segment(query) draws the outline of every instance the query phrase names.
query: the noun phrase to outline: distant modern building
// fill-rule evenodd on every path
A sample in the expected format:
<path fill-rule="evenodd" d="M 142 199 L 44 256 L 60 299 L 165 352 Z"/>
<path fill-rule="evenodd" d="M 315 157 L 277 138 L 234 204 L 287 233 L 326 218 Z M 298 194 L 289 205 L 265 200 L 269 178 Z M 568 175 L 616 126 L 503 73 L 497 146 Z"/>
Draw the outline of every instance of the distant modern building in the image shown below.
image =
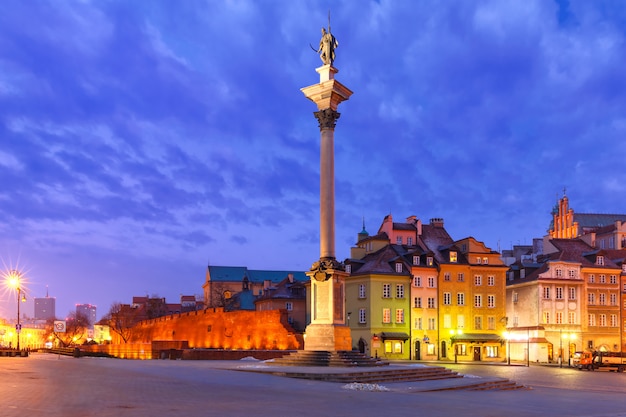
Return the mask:
<path fill-rule="evenodd" d="M 43 298 L 34 298 L 34 320 L 54 320 L 56 317 L 56 310 L 55 308 L 56 304 L 56 300 L 54 297 L 50 297 L 47 295 Z"/>
<path fill-rule="evenodd" d="M 77 304 L 76 307 L 76 312 L 77 314 L 81 314 L 87 317 L 89 321 L 89 325 L 92 326 L 96 323 L 96 306 L 91 304 Z"/>

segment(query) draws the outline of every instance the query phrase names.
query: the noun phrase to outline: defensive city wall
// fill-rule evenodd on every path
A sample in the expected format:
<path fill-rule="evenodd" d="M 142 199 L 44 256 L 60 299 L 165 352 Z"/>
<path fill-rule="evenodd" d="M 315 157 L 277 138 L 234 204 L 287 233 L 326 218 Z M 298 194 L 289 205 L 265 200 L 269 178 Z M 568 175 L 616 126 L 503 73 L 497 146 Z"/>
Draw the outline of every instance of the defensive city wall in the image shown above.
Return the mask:
<path fill-rule="evenodd" d="M 137 359 L 157 359 L 161 358 L 182 359 L 236 359 L 246 356 L 253 356 L 258 359 L 266 359 L 282 356 L 286 351 L 303 349 L 303 337 L 289 325 L 286 310 L 224 312 L 222 308 L 215 308 L 165 316 L 140 322 L 132 328 L 131 335 L 127 343 L 123 343 L 120 337 L 112 332 L 112 344 L 87 346 L 80 349 L 92 352 L 99 352 L 122 358 Z"/>

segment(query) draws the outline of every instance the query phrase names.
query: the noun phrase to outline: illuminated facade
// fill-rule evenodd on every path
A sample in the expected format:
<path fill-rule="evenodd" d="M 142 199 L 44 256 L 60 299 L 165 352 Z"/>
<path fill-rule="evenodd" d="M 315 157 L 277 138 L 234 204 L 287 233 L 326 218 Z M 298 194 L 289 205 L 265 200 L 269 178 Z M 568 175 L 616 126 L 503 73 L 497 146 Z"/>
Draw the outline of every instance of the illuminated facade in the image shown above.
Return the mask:
<path fill-rule="evenodd" d="M 386 358 L 395 359 L 399 353 L 393 350 L 400 347 L 397 341 L 403 341 L 401 358 L 418 360 L 449 359 L 484 361 L 503 361 L 507 353 L 503 347 L 504 333 L 506 329 L 505 282 L 507 268 L 500 259 L 500 255 L 472 237 L 456 241 L 452 239 L 443 226 L 443 219 L 431 219 L 430 224 L 423 224 L 413 215 L 403 223 L 396 223 L 389 214 L 384 219 L 377 235 L 371 237 L 363 232 L 359 233 L 357 245 L 351 252 L 351 259 L 346 261 L 351 274 L 346 283 L 347 306 L 353 317 L 365 309 L 366 323 L 351 319 L 350 324 L 354 339 L 359 341 L 359 349 L 363 351 L 363 344 L 367 343 L 373 356 L 377 351 L 372 348 L 377 344 Z M 389 319 L 396 310 L 404 310 L 404 323 Z M 390 351 L 389 340 L 393 340 Z M 365 289 L 365 295 L 361 290 L 362 285 Z"/>

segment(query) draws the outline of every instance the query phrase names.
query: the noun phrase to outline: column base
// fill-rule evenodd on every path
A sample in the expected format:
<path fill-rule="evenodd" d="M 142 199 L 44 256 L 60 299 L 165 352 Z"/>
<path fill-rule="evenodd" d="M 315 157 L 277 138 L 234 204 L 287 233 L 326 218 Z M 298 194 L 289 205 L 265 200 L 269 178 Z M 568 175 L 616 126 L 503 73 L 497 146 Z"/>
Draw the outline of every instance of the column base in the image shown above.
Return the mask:
<path fill-rule="evenodd" d="M 348 351 L 352 350 L 352 342 L 350 328 L 342 325 L 326 324 L 311 324 L 306 327 L 304 338 L 304 350 L 317 351 Z"/>

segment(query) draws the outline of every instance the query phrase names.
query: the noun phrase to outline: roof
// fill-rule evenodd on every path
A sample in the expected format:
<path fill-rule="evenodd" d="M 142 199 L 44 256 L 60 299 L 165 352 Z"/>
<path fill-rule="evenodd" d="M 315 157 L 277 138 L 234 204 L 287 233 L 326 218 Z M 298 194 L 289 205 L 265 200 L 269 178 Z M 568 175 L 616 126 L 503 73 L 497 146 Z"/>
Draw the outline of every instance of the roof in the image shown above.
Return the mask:
<path fill-rule="evenodd" d="M 574 213 L 574 221 L 578 223 L 580 228 L 595 228 L 607 226 L 613 224 L 617 221 L 626 221 L 626 214 L 602 214 L 580 213 Z"/>
<path fill-rule="evenodd" d="M 504 338 L 497 334 L 485 333 L 464 333 L 459 335 L 455 335 L 453 339 L 455 342 L 462 341 L 481 342 L 500 341 Z"/>
<path fill-rule="evenodd" d="M 383 341 L 388 340 L 401 340 L 405 341 L 409 339 L 410 337 L 407 333 L 401 332 L 383 332 L 379 334 L 381 335 L 380 336 Z"/>
<path fill-rule="evenodd" d="M 390 264 L 393 260 L 404 262 L 404 258 L 396 250 L 400 245 L 386 245 L 386 246 L 375 252 L 369 254 L 360 260 L 362 264 L 355 263 L 351 274 L 352 276 L 373 273 L 377 273 L 399 275 L 408 275 L 409 271 L 406 270 L 409 268 L 403 268 L 403 273 L 397 273 L 394 267 Z"/>
<path fill-rule="evenodd" d="M 295 280 L 298 281 L 305 282 L 309 280 L 304 271 L 267 270 L 253 270 L 246 267 L 218 266 L 207 266 L 211 281 L 226 282 L 241 282 L 245 276 L 250 282 L 261 283 L 267 280 L 274 282 L 279 282 L 290 274 L 293 274 Z"/>

